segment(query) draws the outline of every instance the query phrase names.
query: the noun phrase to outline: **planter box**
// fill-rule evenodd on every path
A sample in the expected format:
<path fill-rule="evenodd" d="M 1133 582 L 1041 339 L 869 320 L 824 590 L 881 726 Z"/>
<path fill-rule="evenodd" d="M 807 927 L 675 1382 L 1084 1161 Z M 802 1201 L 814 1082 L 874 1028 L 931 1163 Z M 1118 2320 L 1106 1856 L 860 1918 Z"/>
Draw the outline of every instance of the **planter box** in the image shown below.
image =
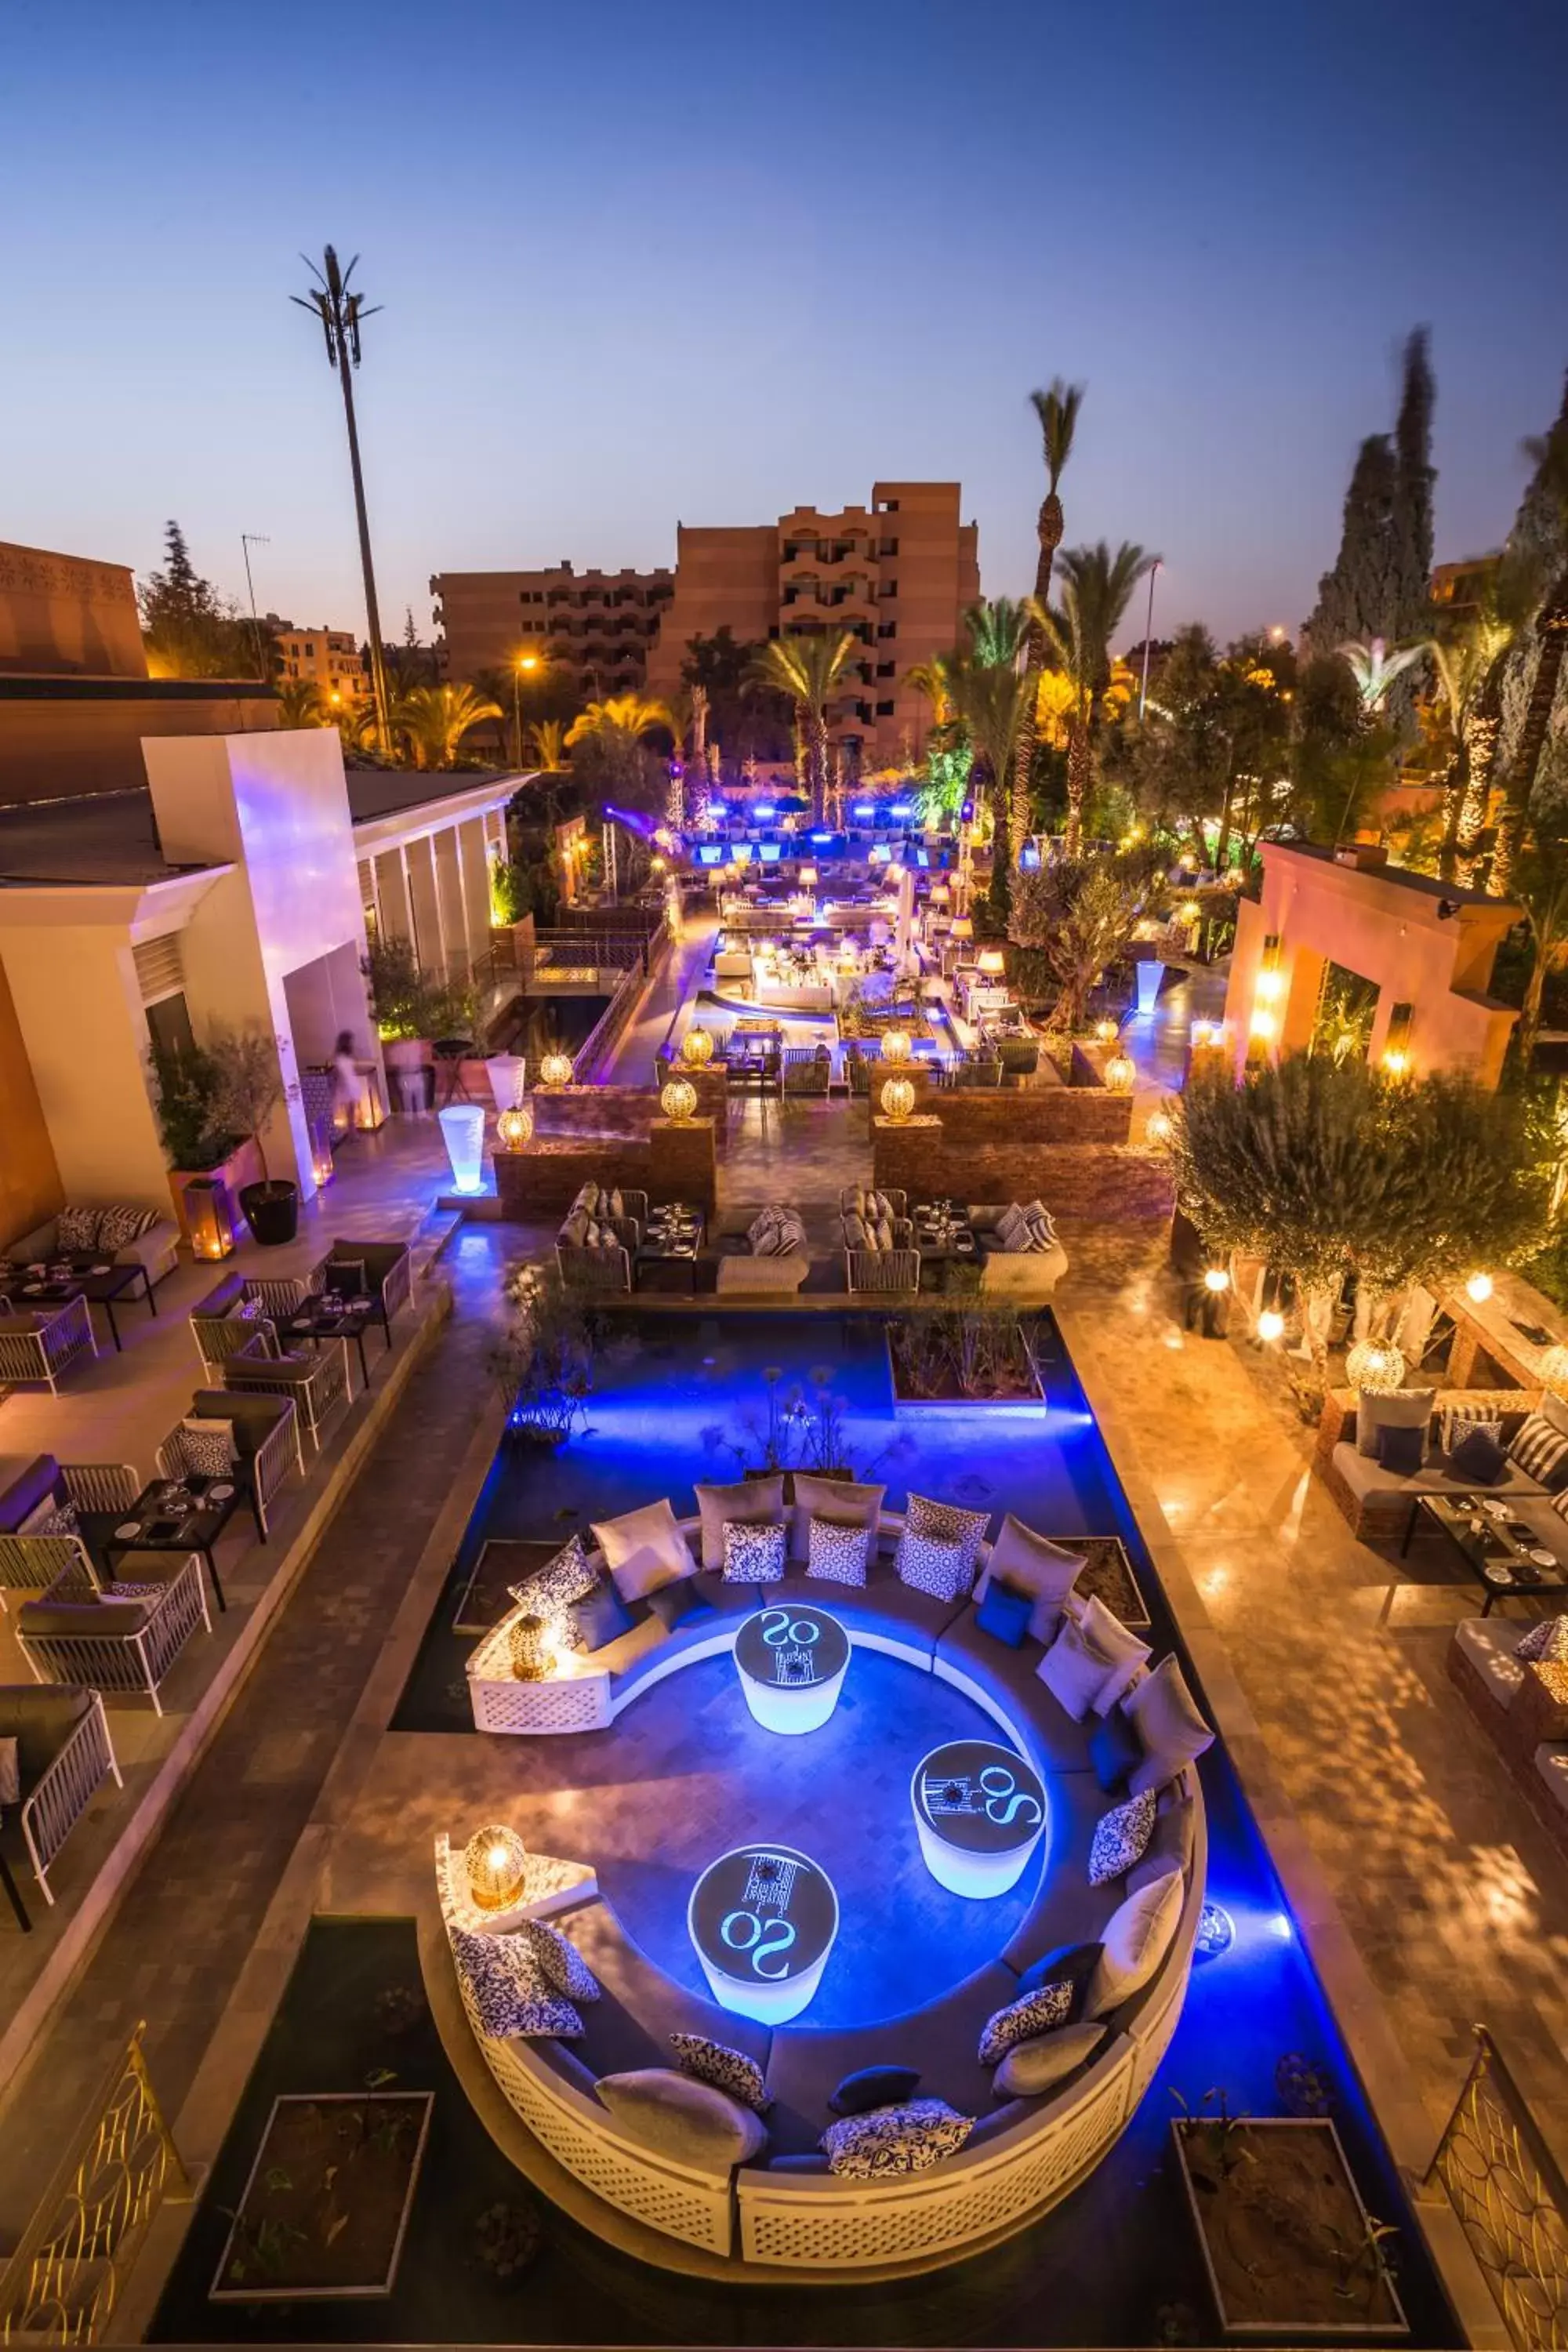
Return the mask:
<path fill-rule="evenodd" d="M 888 1355 L 889 1379 L 896 1412 L 917 1412 L 927 1409 L 977 1408 L 998 1412 L 1023 1411 L 1037 1414 L 1047 1394 L 1035 1353 L 1019 1327 L 1032 1383 L 1029 1392 L 990 1397 L 967 1394 L 956 1387 L 951 1392 L 934 1396 L 907 1394 L 901 1386 L 893 1328 L 891 1323 L 884 1327 L 884 1342 Z M 958 1309 L 966 1302 L 944 1300 L 933 1294 L 933 1305 L 939 1307 L 950 1305 Z"/>
<path fill-rule="evenodd" d="M 237 1221 L 243 1214 L 239 1201 L 240 1188 L 262 1180 L 261 1158 L 253 1139 L 246 1139 L 224 1160 L 211 1169 L 170 1171 L 168 1179 L 175 1218 L 182 1240 L 189 1244 L 191 1238 L 184 1200 L 184 1186 L 195 1175 L 224 1183 L 227 1190 L 233 1213 Z"/>
<path fill-rule="evenodd" d="M 275 2099 L 208 2295 L 213 2302 L 251 2302 L 385 2297 L 393 2289 L 428 2137 L 434 2093 L 293 2095 Z"/>
<path fill-rule="evenodd" d="M 1353 2258 L 1366 2246 L 1369 2219 L 1331 2119 L 1235 2118 L 1226 2141 L 1243 2158 L 1226 2174 L 1209 2154 L 1209 2129 L 1181 2119 L 1172 2123 L 1173 2153 L 1197 2233 L 1222 2334 L 1237 2341 L 1391 2342 L 1407 2338 L 1410 2326 L 1382 2257 L 1371 2249 L 1342 2293 L 1338 2250 Z"/>

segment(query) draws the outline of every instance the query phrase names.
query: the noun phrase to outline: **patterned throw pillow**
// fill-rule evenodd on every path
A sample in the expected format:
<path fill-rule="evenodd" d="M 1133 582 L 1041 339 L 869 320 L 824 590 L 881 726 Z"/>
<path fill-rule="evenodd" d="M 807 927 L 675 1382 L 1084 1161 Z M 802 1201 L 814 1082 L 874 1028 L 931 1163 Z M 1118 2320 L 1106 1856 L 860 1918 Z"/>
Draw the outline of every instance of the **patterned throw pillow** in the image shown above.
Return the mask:
<path fill-rule="evenodd" d="M 551 1990 L 574 2001 L 595 2001 L 602 1996 L 600 1983 L 568 1937 L 544 1921 L 529 1920 L 496 1939 L 507 1947 L 510 1958 L 512 1946 L 520 1948 L 515 1958 L 520 1982 L 529 1972 Z"/>
<path fill-rule="evenodd" d="M 978 2061 L 984 2065 L 995 2065 L 1016 2044 L 1049 2032 L 1068 2022 L 1074 2000 L 1074 1988 L 1069 1981 L 1053 1981 L 1026 1995 L 992 2015 L 983 2029 L 978 2046 Z"/>
<path fill-rule="evenodd" d="M 745 2053 L 701 2034 L 677 2031 L 668 2035 L 669 2042 L 681 2071 L 723 2092 L 761 2116 L 772 2104 L 760 2066 Z"/>
<path fill-rule="evenodd" d="M 868 1563 L 872 1534 L 868 1527 L 844 1524 L 812 1516 L 809 1525 L 806 1577 L 864 1588 L 868 1579 Z"/>
<path fill-rule="evenodd" d="M 1515 1659 L 1528 1663 L 1560 1663 L 1568 1661 L 1568 1616 L 1560 1615 L 1530 1628 L 1515 1646 Z"/>
<path fill-rule="evenodd" d="M 457 1970 L 473 2002 L 482 2032 L 492 2038 L 581 2038 L 584 2027 L 576 2008 L 542 1986 L 531 1959 L 520 1968 L 516 1949 L 508 1949 L 501 1937 L 452 1928 L 449 1933 Z"/>
<path fill-rule="evenodd" d="M 1089 1883 L 1095 1886 L 1125 1874 L 1144 1854 L 1153 1832 L 1157 1793 L 1151 1788 L 1103 1814 L 1095 1830 L 1089 1864 Z"/>
<path fill-rule="evenodd" d="M 1027 1247 L 1027 1220 L 1023 1206 L 1015 1202 L 1008 1205 L 996 1221 L 994 1231 L 1005 1251 L 1011 1253 L 1019 1251 Z"/>
<path fill-rule="evenodd" d="M 104 1209 L 100 1214 L 93 1246 L 100 1251 L 112 1253 L 125 1247 L 149 1232 L 157 1221 L 157 1210 L 121 1204 Z"/>
<path fill-rule="evenodd" d="M 71 1499 L 58 1504 L 51 1498 L 47 1498 L 23 1523 L 19 1532 L 28 1538 L 77 1537 L 79 1533 L 77 1504 Z"/>
<path fill-rule="evenodd" d="M 1568 1436 L 1542 1413 L 1529 1414 L 1509 1448 L 1510 1458 L 1523 1474 L 1554 1493 L 1568 1485 Z"/>
<path fill-rule="evenodd" d="M 919 1534 L 907 1528 L 900 1538 L 895 1558 L 895 1570 L 900 1580 L 909 1588 L 924 1592 L 940 1601 L 952 1602 L 963 1598 L 970 1587 L 961 1544 Z"/>
<path fill-rule="evenodd" d="M 990 1518 L 989 1510 L 968 1510 L 910 1493 L 907 1501 L 906 1526 L 916 1534 L 958 1544 L 962 1549 L 968 1579 L 972 1580 Z"/>
<path fill-rule="evenodd" d="M 580 1633 L 570 1613 L 574 1603 L 587 1598 L 598 1580 L 596 1570 L 588 1562 L 581 1537 L 574 1534 L 552 1559 L 525 1579 L 508 1588 L 511 1600 L 532 1613 L 542 1616 L 554 1626 L 568 1647 L 582 1647 Z"/>
<path fill-rule="evenodd" d="M 1452 1454 L 1465 1437 L 1473 1430 L 1480 1429 L 1496 1443 L 1500 1443 L 1502 1432 L 1501 1420 L 1497 1412 L 1485 1404 L 1467 1404 L 1447 1407 L 1442 1413 L 1440 1427 L 1441 1450 L 1447 1454 Z"/>
<path fill-rule="evenodd" d="M 819 2146 L 827 2158 L 829 2172 L 838 2177 L 867 2179 L 923 2171 L 963 2147 L 974 2127 L 974 2118 L 960 2115 L 941 2099 L 920 2099 L 837 2120 L 824 2132 Z"/>
<path fill-rule="evenodd" d="M 785 1530 L 783 1525 L 752 1524 L 727 1521 L 723 1528 L 724 1560 L 723 1581 L 756 1585 L 776 1581 L 784 1577 L 785 1561 Z"/>
<path fill-rule="evenodd" d="M 99 1208 L 65 1207 L 58 1213 L 56 1231 L 56 1249 L 68 1254 L 90 1252 L 98 1247 L 99 1226 L 103 1213 Z"/>
<path fill-rule="evenodd" d="M 184 1475 L 216 1479 L 226 1479 L 236 1465 L 237 1451 L 232 1421 L 190 1416 L 181 1421 L 173 1442 Z"/>

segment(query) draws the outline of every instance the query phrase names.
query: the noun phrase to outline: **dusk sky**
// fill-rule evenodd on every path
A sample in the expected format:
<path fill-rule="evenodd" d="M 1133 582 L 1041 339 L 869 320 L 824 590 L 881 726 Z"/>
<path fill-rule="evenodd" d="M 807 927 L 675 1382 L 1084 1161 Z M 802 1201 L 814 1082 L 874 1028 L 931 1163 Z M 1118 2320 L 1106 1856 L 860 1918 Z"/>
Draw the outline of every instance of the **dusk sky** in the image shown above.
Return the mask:
<path fill-rule="evenodd" d="M 867 500 L 874 478 L 959 478 L 989 593 L 1029 585 L 1042 467 L 1027 390 L 1058 373 L 1088 383 L 1078 448 L 1064 484 L 1068 541 L 1129 537 L 1164 553 L 1156 627 L 1199 616 L 1220 632 L 1302 619 L 1332 554 L 1356 441 L 1393 422 L 1394 350 L 1413 323 L 1430 322 L 1437 384 L 1438 557 L 1495 545 L 1510 524 L 1523 478 L 1519 439 L 1550 424 L 1568 358 L 1568 105 L 1561 62 L 1562 0 L 1325 0 L 1305 12 L 1206 0 L 982 10 L 858 0 L 811 12 L 717 0 L 373 6 L 258 12 L 223 0 L 11 0 L 0 15 L 0 194 L 6 220 L 0 537 L 152 567 L 174 514 L 201 569 L 242 596 L 241 531 L 255 531 L 258 601 L 299 620 L 363 629 L 341 408 L 316 327 L 286 299 L 308 282 L 299 250 L 359 252 L 373 319 L 358 389 L 384 623 L 396 635 L 408 604 L 429 635 L 428 574 L 446 568 L 673 563 L 676 522 L 758 523 L 800 503 Z"/>

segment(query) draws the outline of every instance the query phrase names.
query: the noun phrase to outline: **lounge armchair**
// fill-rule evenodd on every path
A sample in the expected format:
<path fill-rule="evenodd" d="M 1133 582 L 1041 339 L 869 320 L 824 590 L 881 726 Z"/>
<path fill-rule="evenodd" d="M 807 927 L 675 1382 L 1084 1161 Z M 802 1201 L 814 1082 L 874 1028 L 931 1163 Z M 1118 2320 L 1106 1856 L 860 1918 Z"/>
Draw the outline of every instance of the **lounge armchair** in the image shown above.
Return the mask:
<path fill-rule="evenodd" d="M 39 1312 L 0 1316 L 0 1386 L 45 1385 L 58 1396 L 59 1382 L 78 1361 L 89 1357 L 96 1358 L 98 1352 L 88 1301 L 79 1296 L 57 1307 Z"/>
<path fill-rule="evenodd" d="M 0 1736 L 17 1740 L 20 1790 L 19 1825 L 29 1864 L 47 1904 L 56 1901 L 47 1874 L 106 1776 L 122 1787 L 101 1696 L 97 1691 L 47 1683 L 0 1687 Z"/>
<path fill-rule="evenodd" d="M 248 1315 L 241 1311 L 251 1303 L 251 1285 L 238 1273 L 226 1276 L 191 1308 L 189 1323 L 206 1380 L 221 1383 L 224 1365 L 232 1355 L 250 1346 L 259 1333 L 267 1335 L 271 1346 L 276 1349 L 276 1332 L 267 1314 Z M 303 1285 L 290 1284 L 288 1289 L 302 1294 L 287 1301 L 290 1313 L 302 1302 Z"/>
<path fill-rule="evenodd" d="M 284 1396 L 294 1403 L 300 1426 L 319 1454 L 324 1428 L 335 1412 L 348 1409 L 353 1393 L 348 1342 L 331 1339 L 308 1352 L 284 1353 L 278 1351 L 268 1326 L 253 1331 L 247 1344 L 229 1355 L 222 1367 L 221 1384 L 225 1391 L 237 1393 Z"/>
<path fill-rule="evenodd" d="M 119 1265 L 140 1264 L 145 1270 L 149 1290 L 175 1269 L 177 1263 L 178 1229 L 172 1219 L 157 1214 L 144 1231 L 126 1242 L 117 1244 L 111 1235 L 106 1242 L 75 1237 L 90 1230 L 80 1221 L 116 1215 L 128 1223 L 147 1213 L 119 1205 L 86 1210 L 73 1205 L 7 1245 L 5 1255 L 11 1264 L 22 1265 L 50 1262 L 70 1256 L 100 1255 Z M 65 1237 L 59 1233 L 62 1218 L 66 1223 Z"/>
<path fill-rule="evenodd" d="M 782 1055 L 784 1096 L 827 1096 L 831 1076 L 831 1057 L 827 1046 L 816 1047 L 784 1047 Z"/>
<path fill-rule="evenodd" d="M 309 1286 L 311 1291 L 335 1290 L 346 1297 L 370 1296 L 375 1304 L 375 1316 L 391 1348 L 393 1318 L 412 1299 L 412 1263 L 409 1249 L 400 1243 L 361 1242 L 339 1238 L 333 1241 L 326 1257 L 313 1269 Z"/>
<path fill-rule="evenodd" d="M 873 1292 L 919 1292 L 921 1257 L 917 1249 L 897 1246 L 890 1251 L 845 1249 L 847 1286 L 850 1295 Z"/>
<path fill-rule="evenodd" d="M 132 1550 L 117 1564 L 120 1582 L 155 1588 L 138 1599 L 108 1598 L 96 1590 L 84 1593 L 72 1585 L 25 1604 L 17 1613 L 16 1640 L 38 1682 L 59 1680 L 94 1692 L 111 1690 L 144 1693 L 161 1716 L 161 1687 L 198 1623 L 211 1633 L 199 1555 Z"/>
<path fill-rule="evenodd" d="M 249 1500 L 260 1540 L 268 1540 L 269 1507 L 291 1466 L 305 1469 L 293 1399 L 271 1394 L 247 1394 L 225 1389 L 198 1391 L 187 1409 L 188 1417 L 229 1421 L 233 1423 L 237 1454 L 231 1474 Z M 188 1474 L 181 1431 L 176 1427 L 159 1447 L 156 1459 L 159 1476 L 180 1480 Z"/>

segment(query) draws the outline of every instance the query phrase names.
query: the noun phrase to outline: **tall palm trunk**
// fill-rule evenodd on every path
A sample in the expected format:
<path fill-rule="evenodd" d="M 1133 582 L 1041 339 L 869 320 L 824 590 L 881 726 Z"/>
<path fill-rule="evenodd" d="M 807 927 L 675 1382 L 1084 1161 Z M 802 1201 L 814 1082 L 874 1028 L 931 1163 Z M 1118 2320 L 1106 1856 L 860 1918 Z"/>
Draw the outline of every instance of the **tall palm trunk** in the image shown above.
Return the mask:
<path fill-rule="evenodd" d="M 1529 1073 L 1542 1023 L 1544 986 L 1547 971 L 1547 958 L 1532 929 L 1532 942 L 1535 953 L 1524 994 L 1516 1036 L 1521 1071 Z"/>
<path fill-rule="evenodd" d="M 814 825 L 821 826 L 825 821 L 828 768 L 828 738 L 825 714 L 803 704 L 800 714 L 801 726 L 805 761 L 805 778 Z"/>
<path fill-rule="evenodd" d="M 1014 751 L 1007 826 L 1008 849 L 1012 863 L 1016 866 L 1027 836 L 1032 808 L 1031 775 L 1037 741 L 1037 699 L 1046 651 L 1044 634 L 1038 623 L 1031 620 L 1026 639 L 1024 706 Z M 1060 497 L 1052 489 L 1042 503 L 1037 519 L 1038 553 L 1035 589 L 1036 603 L 1044 610 L 1048 602 L 1055 551 L 1063 537 L 1064 520 Z"/>
<path fill-rule="evenodd" d="M 1489 814 L 1500 720 L 1500 693 L 1502 657 L 1498 658 L 1465 721 L 1463 753 L 1465 788 L 1457 820 L 1453 879 L 1471 887 L 1477 879 L 1480 840 Z"/>
<path fill-rule="evenodd" d="M 1215 856 L 1215 868 L 1217 876 L 1223 879 L 1227 860 L 1235 800 L 1236 775 L 1233 769 L 1227 772 L 1223 794 Z M 1198 829 L 1201 840 L 1202 831 L 1201 825 Z"/>
<path fill-rule="evenodd" d="M 1069 740 L 1067 783 L 1068 811 L 1064 847 L 1067 858 L 1075 860 L 1081 852 L 1084 816 L 1091 775 L 1091 753 L 1089 707 L 1084 707 L 1076 711 Z"/>
<path fill-rule="evenodd" d="M 1491 871 L 1491 887 L 1497 895 L 1506 895 L 1520 854 L 1568 643 L 1568 572 L 1558 577 L 1536 623 L 1541 650 L 1498 830 Z"/>

